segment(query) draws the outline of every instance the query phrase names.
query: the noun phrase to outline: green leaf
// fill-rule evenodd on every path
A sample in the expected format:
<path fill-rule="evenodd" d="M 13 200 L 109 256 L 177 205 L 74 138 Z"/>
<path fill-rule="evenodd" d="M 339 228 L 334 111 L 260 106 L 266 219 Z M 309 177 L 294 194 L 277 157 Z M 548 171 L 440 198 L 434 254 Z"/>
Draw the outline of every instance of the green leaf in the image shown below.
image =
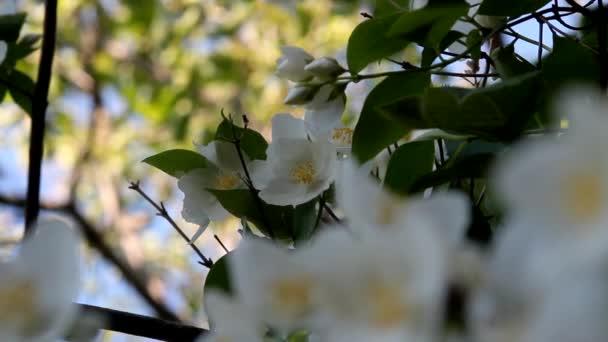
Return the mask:
<path fill-rule="evenodd" d="M 294 207 L 290 206 L 280 206 L 270 205 L 256 199 L 249 190 L 245 189 L 227 190 L 222 190 L 208 189 L 217 199 L 224 208 L 233 215 L 239 218 L 245 217 L 248 221 L 254 224 L 265 236 L 270 236 L 270 230 L 275 239 L 285 240 L 286 239 L 292 239 L 294 235 Z"/>
<path fill-rule="evenodd" d="M 149 157 L 143 160 L 143 162 L 153 166 L 170 175 L 176 177 L 180 177 L 192 170 L 201 168 L 205 168 L 208 166 L 208 162 L 205 157 L 196 152 L 182 149 L 172 149 Z"/>
<path fill-rule="evenodd" d="M 11 96 L 16 103 L 27 113 L 31 115 L 32 111 L 32 101 L 35 85 L 32 79 L 26 74 L 18 70 L 11 70 L 7 75 L 3 72 L 1 72 L 0 77 L 6 85 Z"/>
<path fill-rule="evenodd" d="M 391 55 L 401 50 L 407 46 L 408 40 L 397 37 L 388 37 L 386 34 L 391 26 L 400 15 L 399 13 L 385 17 L 369 19 L 361 23 L 354 29 L 349 38 L 347 46 L 347 61 L 349 69 L 352 74 L 356 74 L 372 62 Z"/>
<path fill-rule="evenodd" d="M 595 84 L 599 84 L 599 63 L 597 55 L 591 50 L 569 39 L 553 35 L 553 52 L 543 60 L 542 70 L 543 78 L 556 87 L 567 82 L 591 82 Z"/>
<path fill-rule="evenodd" d="M 14 42 L 18 39 L 20 32 L 25 20 L 26 14 L 24 13 L 17 13 L 19 14 L 5 15 L 0 15 L 0 40 L 7 42 Z"/>
<path fill-rule="evenodd" d="M 454 181 L 462 179 L 479 178 L 485 177 L 489 168 L 493 163 L 495 156 L 492 154 L 484 153 L 461 158 L 453 163 L 450 163 L 451 166 L 438 169 L 419 178 L 415 182 L 411 187 L 411 192 L 418 192 L 423 191 L 428 188 L 437 186 Z"/>
<path fill-rule="evenodd" d="M 232 294 L 234 290 L 230 277 L 229 266 L 228 260 L 232 253 L 227 253 L 215 262 L 209 271 L 205 280 L 204 288 L 205 294 L 209 290 L 213 289 L 216 290 L 220 290 L 228 294 Z"/>
<path fill-rule="evenodd" d="M 309 342 L 309 333 L 305 330 L 297 330 L 299 331 L 292 332 L 287 338 L 287 342 Z"/>
<path fill-rule="evenodd" d="M 470 53 L 473 59 L 478 60 L 481 56 L 481 51 L 483 36 L 480 30 L 472 30 L 467 36 L 466 41 L 467 47 L 470 51 Z"/>
<path fill-rule="evenodd" d="M 223 119 L 216 131 L 215 140 L 224 140 L 232 141 L 236 138 L 240 139 L 241 148 L 251 159 L 264 160 L 266 159 L 266 151 L 268 144 L 261 134 L 251 129 L 239 127 L 230 122 L 229 120 Z"/>
<path fill-rule="evenodd" d="M 377 85 L 368 95 L 361 111 L 360 117 L 353 134 L 353 143 L 352 147 L 353 153 L 360 162 L 364 162 L 372 158 L 385 147 L 401 138 L 408 130 L 403 128 L 388 118 L 382 115 L 378 109 L 381 105 L 393 102 L 399 99 L 411 98 L 413 96 L 422 94 L 426 88 L 430 86 L 430 74 L 419 72 L 404 73 L 396 74 L 387 77 Z"/>
<path fill-rule="evenodd" d="M 535 67 L 526 60 L 518 58 L 514 50 L 514 43 L 497 49 L 492 52 L 492 58 L 496 65 L 496 71 L 500 74 L 501 78 L 506 79 L 521 75 L 535 71 Z"/>
<path fill-rule="evenodd" d="M 440 43 L 438 48 L 430 46 L 424 48 L 422 55 L 421 63 L 421 67 L 427 67 L 431 66 L 434 60 L 438 57 L 440 53 L 444 51 L 451 45 L 456 41 L 464 36 L 461 32 L 457 31 L 449 31 L 445 36 Z"/>
<path fill-rule="evenodd" d="M 384 185 L 396 193 L 405 195 L 409 193 L 413 184 L 422 176 L 427 174 L 432 171 L 434 160 L 434 141 L 419 141 L 417 142 L 411 142 L 400 146 L 392 155 L 387 168 Z"/>
<path fill-rule="evenodd" d="M 501 0 L 485 0 L 481 3 L 478 14 L 493 16 L 508 16 L 513 17 L 532 12 L 542 7 L 546 4 L 550 2 L 550 0 L 507 0 L 509 1 Z"/>
<path fill-rule="evenodd" d="M 491 141 L 511 140 L 517 137 L 536 111 L 538 98 L 540 90 L 538 73 L 533 73 L 494 84 L 488 87 L 474 90 L 459 88 L 428 88 L 423 95 L 418 97 L 419 107 L 411 106 L 416 99 L 407 98 L 383 105 L 381 109 L 384 114 L 400 123 L 404 129 L 415 129 L 436 128 L 462 134 L 472 134 Z"/>
<path fill-rule="evenodd" d="M 414 11 L 403 13 L 391 27 L 388 33 L 389 37 L 399 37 L 413 41 L 425 46 L 438 47 L 441 42 L 459 18 L 467 14 L 469 6 L 465 1 L 454 0 L 450 1 L 445 0 L 443 1 L 432 1 L 424 8 Z"/>
<path fill-rule="evenodd" d="M 307 241 L 311 238 L 315 228 L 317 213 L 316 206 L 318 201 L 315 199 L 297 206 L 296 206 L 294 211 L 293 218 L 294 222 L 293 223 L 295 234 L 295 242 L 296 244 Z"/>
<path fill-rule="evenodd" d="M 400 12 L 409 10 L 410 6 L 410 0 L 375 0 L 374 16 L 375 18 L 391 15 Z"/>

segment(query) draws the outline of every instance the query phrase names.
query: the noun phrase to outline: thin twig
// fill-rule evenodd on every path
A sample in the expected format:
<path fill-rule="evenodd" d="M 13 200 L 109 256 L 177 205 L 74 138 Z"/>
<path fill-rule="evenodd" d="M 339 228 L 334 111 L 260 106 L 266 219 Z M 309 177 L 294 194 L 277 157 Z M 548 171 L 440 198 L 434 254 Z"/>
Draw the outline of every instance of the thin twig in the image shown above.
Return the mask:
<path fill-rule="evenodd" d="M 341 220 L 333 211 L 327 204 L 326 202 L 322 202 L 324 203 L 320 203 L 325 210 L 332 218 L 332 219 L 338 223 L 341 223 Z"/>
<path fill-rule="evenodd" d="M 57 0 L 47 0 L 45 6 L 42 45 L 37 79 L 34 90 L 32 105 L 28 174 L 28 181 L 25 212 L 25 230 L 26 234 L 32 233 L 33 225 L 38 216 L 40 209 L 39 201 L 40 197 L 41 170 L 44 146 L 44 138 L 46 114 L 49 89 L 52 71 L 53 58 L 55 50 L 57 19 Z"/>
<path fill-rule="evenodd" d="M 267 228 L 269 237 L 274 240 L 274 232 L 272 226 L 269 221 L 265 212 L 264 204 L 260 198 L 257 190 L 254 185 L 248 169 L 247 164 L 244 157 L 241 145 L 241 137 L 237 136 L 236 129 L 233 121 L 231 117 L 226 118 L 222 113 L 223 118 L 228 120 L 230 122 L 233 138 L 232 142 L 235 147 L 242 168 L 246 178 L 246 184 L 248 188 L 254 199 L 254 201 L 260 213 L 263 223 Z M 246 130 L 248 121 L 244 115 L 245 127 L 242 129 Z"/>
<path fill-rule="evenodd" d="M 213 264 L 213 261 L 205 256 L 195 244 L 191 243 L 190 239 L 171 217 L 165 207 L 163 201 L 158 204 L 152 199 L 141 189 L 139 181 L 135 182 L 130 182 L 129 189 L 134 190 L 157 210 L 157 215 L 163 217 L 179 234 L 183 238 L 199 257 L 201 259 L 200 264 L 210 269 Z"/>
<path fill-rule="evenodd" d="M 229 251 L 219 237 L 215 234 L 214 233 L 214 238 L 220 245 L 226 253 L 229 253 Z"/>

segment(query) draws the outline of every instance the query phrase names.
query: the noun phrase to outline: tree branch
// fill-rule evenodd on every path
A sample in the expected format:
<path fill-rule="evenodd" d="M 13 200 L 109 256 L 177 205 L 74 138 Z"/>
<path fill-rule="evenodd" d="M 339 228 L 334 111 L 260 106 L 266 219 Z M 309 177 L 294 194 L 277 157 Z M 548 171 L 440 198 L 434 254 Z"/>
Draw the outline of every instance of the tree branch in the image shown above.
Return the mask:
<path fill-rule="evenodd" d="M 33 224 L 37 217 L 40 209 L 39 203 L 41 175 L 41 168 L 44 146 L 44 137 L 46 114 L 51 76 L 56 37 L 57 19 L 57 0 L 46 0 L 43 34 L 40 61 L 37 80 L 35 87 L 32 104 L 28 175 L 27 200 L 25 208 L 25 233 L 28 234 L 32 231 Z"/>
<path fill-rule="evenodd" d="M 192 342 L 207 333 L 207 330 L 192 326 L 184 325 L 171 321 L 163 320 L 147 316 L 84 304 L 78 304 L 81 311 L 85 314 L 92 314 L 96 316 L 101 316 L 104 320 L 104 329 L 127 334 L 155 339 L 164 341 L 177 342 Z"/>

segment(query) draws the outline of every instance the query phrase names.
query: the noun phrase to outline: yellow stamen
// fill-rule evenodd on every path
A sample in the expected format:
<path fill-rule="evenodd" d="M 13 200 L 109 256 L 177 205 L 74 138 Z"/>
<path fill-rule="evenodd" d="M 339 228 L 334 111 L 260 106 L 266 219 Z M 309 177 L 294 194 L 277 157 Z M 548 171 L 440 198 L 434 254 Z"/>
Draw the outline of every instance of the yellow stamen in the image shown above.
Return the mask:
<path fill-rule="evenodd" d="M 291 178 L 295 183 L 309 185 L 313 183 L 315 179 L 316 171 L 312 161 L 305 161 L 297 164 L 291 171 Z"/>
<path fill-rule="evenodd" d="M 401 325 L 409 319 L 412 315 L 410 305 L 402 297 L 399 289 L 395 286 L 389 286 L 375 282 L 369 285 L 366 291 L 370 313 L 371 322 L 376 326 L 383 329 L 389 329 Z"/>
<path fill-rule="evenodd" d="M 22 319 L 35 316 L 37 311 L 35 303 L 36 293 L 34 285 L 30 282 L 25 280 L 21 280 L 5 285 L 0 285 L 0 321 L 21 321 Z"/>
<path fill-rule="evenodd" d="M 346 127 L 342 127 L 340 128 L 336 128 L 333 130 L 332 139 L 335 142 L 346 145 L 351 145 L 352 143 L 353 129 Z"/>
<path fill-rule="evenodd" d="M 310 279 L 299 277 L 298 278 L 286 279 L 277 279 L 271 286 L 272 306 L 278 311 L 291 316 L 301 316 L 309 311 L 311 304 L 311 283 Z"/>
<path fill-rule="evenodd" d="M 565 194 L 564 198 L 567 211 L 579 222 L 595 218 L 601 213 L 602 209 L 601 205 L 603 200 L 602 185 L 599 175 L 586 173 L 581 173 L 569 179 L 565 185 Z"/>
<path fill-rule="evenodd" d="M 233 173 L 223 172 L 217 175 L 215 182 L 215 186 L 219 189 L 224 190 L 229 190 L 234 188 L 238 184 L 240 180 L 237 175 Z"/>

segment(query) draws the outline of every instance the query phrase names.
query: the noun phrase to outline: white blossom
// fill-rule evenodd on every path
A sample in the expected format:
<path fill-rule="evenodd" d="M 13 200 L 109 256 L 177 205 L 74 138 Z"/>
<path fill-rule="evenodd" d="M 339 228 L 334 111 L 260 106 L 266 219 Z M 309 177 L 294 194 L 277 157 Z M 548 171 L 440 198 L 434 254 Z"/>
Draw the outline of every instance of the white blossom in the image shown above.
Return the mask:
<path fill-rule="evenodd" d="M 222 342 L 226 341 L 235 342 L 262 342 L 265 329 L 261 321 L 258 320 L 256 315 L 241 303 L 221 292 L 213 290 L 205 293 L 205 305 L 208 316 L 210 320 L 210 333 L 200 338 L 197 342 Z"/>
<path fill-rule="evenodd" d="M 571 130 L 559 137 L 548 137 L 532 138 L 513 148 L 508 155 L 497 164 L 495 174 L 496 190 L 502 197 L 509 208 L 512 215 L 537 223 L 534 227 L 535 234 L 541 234 L 545 240 L 551 241 L 551 246 L 556 252 L 563 253 L 570 258 L 590 258 L 608 251 L 608 230 L 605 225 L 608 220 L 608 153 L 604 147 L 608 140 L 605 133 L 608 128 L 608 119 L 605 104 L 598 99 L 589 102 L 577 92 L 574 98 L 569 98 L 568 103 L 559 107 L 574 112 L 564 113 L 570 120 Z"/>
<path fill-rule="evenodd" d="M 312 78 L 312 74 L 304 69 L 306 65 L 314 60 L 314 57 L 309 54 L 304 50 L 298 47 L 288 46 L 281 47 L 282 54 L 277 61 L 277 74 L 278 76 L 294 82 L 298 82 L 305 81 Z"/>
<path fill-rule="evenodd" d="M 311 266 L 308 261 L 267 241 L 260 239 L 244 239 L 229 260 L 232 279 L 236 287 L 236 293 L 241 302 L 263 322 L 283 332 L 302 327 L 312 318 L 318 303 L 318 284 L 316 275 L 312 271 Z"/>
<path fill-rule="evenodd" d="M 73 302 L 76 298 L 80 286 L 79 271 L 80 262 L 78 248 L 78 240 L 72 228 L 65 222 L 57 218 L 46 218 L 37 222 L 35 235 L 27 238 L 15 259 L 0 264 L 0 324 L 0 340 L 20 342 L 46 341 L 60 338 L 74 318 L 76 309 Z"/>
<path fill-rule="evenodd" d="M 339 204 L 348 218 L 362 228 L 364 234 L 376 234 L 383 231 L 393 233 L 414 225 L 424 225 L 440 231 L 446 242 L 455 243 L 463 238 L 464 231 L 470 220 L 468 201 L 464 195 L 455 192 L 439 193 L 429 198 L 417 197 L 407 198 L 393 194 L 369 177 L 365 168 L 358 167 L 354 162 L 345 162 L 340 165 L 339 174 L 337 178 L 337 193 Z"/>
<path fill-rule="evenodd" d="M 306 106 L 306 110 L 304 115 L 304 119 L 315 132 L 329 132 L 337 126 L 345 109 L 346 98 L 343 91 L 339 91 L 334 85 L 326 84 L 321 87 L 310 102 Z"/>
<path fill-rule="evenodd" d="M 442 303 L 445 278 L 445 258 L 439 241 L 434 231 L 418 227 L 390 237 L 381 235 L 376 236 L 354 237 L 344 231 L 344 227 L 331 227 L 331 231 L 318 237 L 309 251 L 304 252 L 308 261 L 314 265 L 321 289 L 320 319 L 316 321 L 317 329 L 326 341 L 345 341 L 351 338 L 356 341 L 363 341 L 375 335 L 371 340 L 402 341 L 428 341 L 437 332 Z M 358 332 L 353 335 L 348 332 Z"/>
<path fill-rule="evenodd" d="M 214 195 L 207 189 L 222 190 L 244 189 L 246 187 L 243 181 L 244 177 L 242 166 L 238 154 L 234 145 L 228 142 L 220 141 L 214 141 L 204 146 L 197 145 L 199 152 L 211 163 L 205 168 L 192 170 L 178 180 L 178 186 L 185 195 L 183 205 L 182 215 L 185 220 L 199 225 L 203 231 L 211 221 L 218 221 L 226 219 L 229 214 L 221 205 Z M 265 171 L 262 161 L 251 160 L 244 154 L 244 161 L 254 181 L 264 181 Z"/>
<path fill-rule="evenodd" d="M 298 205 L 309 201 L 316 197 L 329 188 L 334 178 L 334 171 L 337 163 L 335 146 L 328 142 L 307 140 L 306 126 L 300 121 L 286 114 L 273 116 L 273 139 L 267 151 L 268 157 L 266 165 L 270 170 L 268 181 L 261 187 L 260 196 L 266 203 L 278 205 Z"/>

